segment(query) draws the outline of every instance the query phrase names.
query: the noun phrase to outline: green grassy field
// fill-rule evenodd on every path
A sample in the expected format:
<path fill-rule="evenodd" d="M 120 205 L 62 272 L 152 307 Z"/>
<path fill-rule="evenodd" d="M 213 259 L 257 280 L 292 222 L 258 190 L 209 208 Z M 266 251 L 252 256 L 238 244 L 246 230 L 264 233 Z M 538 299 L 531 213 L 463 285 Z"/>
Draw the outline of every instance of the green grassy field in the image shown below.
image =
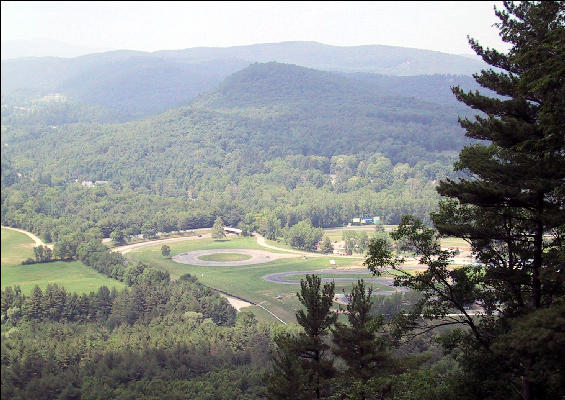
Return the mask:
<path fill-rule="evenodd" d="M 34 241 L 27 236 L 21 233 L 7 229 L 1 229 L 1 263 L 2 267 L 5 265 L 15 265 L 20 263 L 28 258 L 34 258 L 34 253 L 33 249 L 34 245 Z"/>
<path fill-rule="evenodd" d="M 23 293 L 28 294 L 37 285 L 44 289 L 49 283 L 55 283 L 66 288 L 69 292 L 86 293 L 96 290 L 103 285 L 120 289 L 125 286 L 120 282 L 109 278 L 97 272 L 78 261 L 66 262 L 61 261 L 41 264 L 21 265 L 21 261 L 33 256 L 33 241 L 23 234 L 2 228 L 1 235 L 1 287 L 20 285 Z"/>
<path fill-rule="evenodd" d="M 216 261 L 220 262 L 239 261 L 247 260 L 251 258 L 251 256 L 242 254 L 232 253 L 221 253 L 215 254 L 204 255 L 197 258 L 204 261 Z"/>
<path fill-rule="evenodd" d="M 298 271 L 306 271 L 331 268 L 330 259 L 335 259 L 337 267 L 358 264 L 360 260 L 329 257 L 304 258 L 299 256 L 295 258 L 278 259 L 268 263 L 234 267 L 228 266 L 217 267 L 195 266 L 180 264 L 162 256 L 158 245 L 135 250 L 127 254 L 128 258 L 141 261 L 149 265 L 169 272 L 172 278 L 176 278 L 188 272 L 204 284 L 253 301 L 261 304 L 286 321 L 295 321 L 295 313 L 301 306 L 295 294 L 299 291 L 299 285 L 287 285 L 268 282 L 261 278 L 266 275 L 275 272 Z M 225 241 L 214 241 L 210 239 L 195 240 L 169 244 L 173 255 L 193 250 L 237 248 L 248 248 L 272 251 L 256 244 L 255 238 L 238 238 Z M 336 283 L 336 293 L 351 289 L 351 283 Z M 257 313 L 257 318 L 276 321 L 266 313 Z M 255 307 L 249 308 L 253 312 Z"/>

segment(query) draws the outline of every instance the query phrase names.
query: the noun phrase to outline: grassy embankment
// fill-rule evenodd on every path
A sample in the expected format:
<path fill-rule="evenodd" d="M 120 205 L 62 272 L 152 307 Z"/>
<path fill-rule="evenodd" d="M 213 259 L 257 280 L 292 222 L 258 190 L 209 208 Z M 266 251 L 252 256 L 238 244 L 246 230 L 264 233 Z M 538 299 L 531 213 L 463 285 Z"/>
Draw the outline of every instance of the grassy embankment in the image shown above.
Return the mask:
<path fill-rule="evenodd" d="M 168 271 L 173 279 L 187 273 L 197 277 L 204 284 L 253 301 L 261 304 L 286 321 L 295 321 L 295 313 L 301 306 L 296 296 L 299 286 L 274 283 L 265 281 L 262 277 L 271 273 L 292 271 L 305 271 L 350 266 L 360 266 L 362 258 L 316 257 L 303 257 L 289 258 L 274 260 L 268 263 L 243 266 L 229 266 L 215 267 L 193 266 L 176 263 L 169 257 L 165 258 L 161 254 L 160 245 L 135 250 L 127 254 L 128 258 L 141 261 L 149 265 Z M 220 241 L 205 239 L 174 243 L 170 243 L 171 256 L 188 251 L 211 249 L 257 249 L 276 253 L 276 250 L 267 249 L 257 244 L 255 238 L 235 238 L 230 240 Z M 271 318 L 255 306 L 248 309 L 254 312 L 260 319 Z M 336 283 L 336 294 L 343 289 L 348 290 L 351 286 L 350 282 Z M 366 274 L 354 274 L 347 276 L 340 273 L 339 277 L 366 277 Z M 328 262 L 333 258 L 336 262 L 335 266 Z M 300 279 L 300 272 L 295 278 Z M 278 295 L 283 298 L 277 299 Z"/>
<path fill-rule="evenodd" d="M 21 265 L 21 262 L 28 258 L 34 258 L 33 250 L 34 244 L 32 240 L 24 234 L 6 229 L 1 229 L 1 284 L 2 288 L 19 285 L 25 294 L 29 294 L 36 285 L 43 289 L 50 283 L 54 283 L 60 286 L 64 286 L 69 292 L 86 293 L 97 290 L 104 285 L 110 288 L 115 287 L 119 289 L 125 286 L 120 282 L 109 278 L 97 272 L 78 261 L 65 262 L 59 261 L 39 264 Z"/>

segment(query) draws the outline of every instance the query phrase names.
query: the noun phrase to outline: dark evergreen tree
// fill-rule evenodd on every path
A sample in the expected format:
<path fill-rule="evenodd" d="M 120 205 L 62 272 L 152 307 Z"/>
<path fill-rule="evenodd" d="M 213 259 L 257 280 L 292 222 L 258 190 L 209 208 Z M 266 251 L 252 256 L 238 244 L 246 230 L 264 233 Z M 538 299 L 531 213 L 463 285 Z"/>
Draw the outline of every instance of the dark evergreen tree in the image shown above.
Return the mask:
<path fill-rule="evenodd" d="M 218 216 L 215 221 L 211 231 L 212 238 L 216 239 L 214 240 L 224 239 L 226 236 L 224 229 L 224 223 L 221 217 Z"/>
<path fill-rule="evenodd" d="M 334 248 L 331 242 L 331 239 L 327 236 L 325 236 L 320 247 L 320 251 L 324 254 L 329 254 L 333 253 Z"/>
<path fill-rule="evenodd" d="M 388 372 L 391 366 L 391 359 L 387 349 L 387 342 L 384 335 L 379 335 L 378 330 L 383 327 L 384 321 L 381 315 L 377 316 L 371 315 L 372 301 L 372 288 L 367 288 L 361 278 L 353 287 L 348 297 L 349 301 L 346 307 L 348 324 L 337 322 L 332 330 L 334 346 L 332 350 L 335 355 L 340 357 L 346 362 L 348 369 L 344 373 L 349 384 L 353 381 L 360 381 L 358 393 L 354 394 L 356 398 L 366 400 L 368 393 L 364 390 L 368 380 Z M 384 395 L 390 386 L 385 385 L 378 391 Z"/>
<path fill-rule="evenodd" d="M 320 399 L 327 395 L 326 379 L 331 377 L 334 373 L 333 362 L 328 356 L 329 345 L 324 341 L 337 319 L 337 314 L 331 311 L 335 289 L 335 283 L 326 283 L 321 288 L 321 278 L 314 275 L 306 275 L 306 279 L 301 281 L 301 291 L 296 295 L 306 310 L 299 310 L 296 315 L 298 323 L 304 328 L 304 332 L 300 333 L 298 337 L 297 350 L 298 357 L 301 361 L 302 367 L 308 377 L 307 390 L 312 398 Z"/>
<path fill-rule="evenodd" d="M 26 305 L 26 315 L 28 319 L 33 320 L 42 320 L 44 316 L 43 301 L 43 293 L 40 287 L 36 285 L 33 290 L 31 295 Z"/>
<path fill-rule="evenodd" d="M 440 203 L 440 210 L 431 216 L 438 233 L 411 218 L 405 218 L 392 238 L 403 239 L 419 253 L 428 270 L 418 276 L 402 275 L 396 283 L 422 291 L 425 295 L 414 313 L 414 317 L 445 318 L 443 324 L 465 324 L 470 329 L 456 339 L 465 373 L 469 398 L 511 398 L 519 396 L 524 399 L 558 398 L 564 394 L 563 368 L 552 361 L 554 355 L 546 345 L 533 346 L 525 340 L 516 340 L 526 325 L 532 333 L 540 330 L 552 338 L 561 331 L 547 315 L 563 320 L 565 247 L 563 241 L 565 229 L 565 129 L 565 2 L 504 2 L 505 10 L 494 11 L 501 21 L 498 25 L 502 39 L 513 46 L 507 54 L 484 48 L 471 38 L 470 43 L 477 54 L 496 69 L 486 70 L 474 76 L 480 85 L 497 93 L 499 97 L 488 97 L 478 92 L 467 93 L 456 87 L 452 90 L 459 100 L 482 113 L 473 120 L 459 119 L 468 137 L 483 141 L 463 148 L 455 167 L 466 175 L 463 179 L 441 181 L 437 191 L 448 199 Z M 440 235 L 462 237 L 470 243 L 479 265 L 454 270 L 448 267 L 452 252 L 441 250 L 437 240 Z M 381 241 L 374 241 L 366 264 L 375 271 L 391 265 L 400 269 L 400 262 Z M 482 316 L 472 316 L 465 307 L 474 301 L 482 307 Z M 417 320 L 404 318 L 405 327 L 414 328 Z M 446 316 L 455 309 L 457 316 Z"/>
<path fill-rule="evenodd" d="M 310 399 L 310 393 L 307 392 L 307 376 L 298 357 L 297 338 L 290 334 L 285 332 L 275 337 L 274 341 L 277 346 L 277 352 L 273 360 L 273 367 L 272 371 L 267 377 L 268 380 L 267 387 L 268 398 L 274 400 L 289 400 Z"/>

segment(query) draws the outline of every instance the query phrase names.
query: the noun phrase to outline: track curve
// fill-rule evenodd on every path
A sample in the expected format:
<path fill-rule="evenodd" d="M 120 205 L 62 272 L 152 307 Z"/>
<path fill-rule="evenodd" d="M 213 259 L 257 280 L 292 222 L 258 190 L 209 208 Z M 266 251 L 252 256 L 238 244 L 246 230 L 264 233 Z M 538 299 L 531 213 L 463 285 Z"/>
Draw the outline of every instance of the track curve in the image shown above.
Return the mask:
<path fill-rule="evenodd" d="M 281 258 L 296 258 L 297 254 L 291 254 L 273 253 L 261 250 L 243 249 L 211 249 L 207 250 L 197 250 L 178 254 L 172 257 L 172 260 L 178 263 L 199 266 L 241 266 L 266 263 Z M 201 260 L 199 257 L 206 255 L 218 254 L 221 253 L 233 253 L 251 256 L 251 258 L 249 259 L 237 261 L 211 261 Z"/>
<path fill-rule="evenodd" d="M 301 281 L 286 279 L 287 276 L 310 274 L 319 274 L 328 273 L 337 275 L 342 274 L 346 274 L 350 275 L 355 271 L 349 270 L 321 269 L 323 270 L 299 271 L 294 271 L 275 273 L 263 276 L 263 279 L 269 282 L 274 283 L 290 285 L 299 285 Z M 405 292 L 409 289 L 402 287 L 397 287 L 393 285 L 393 278 L 373 277 L 363 278 L 364 282 L 374 282 L 391 288 L 393 290 L 381 290 L 372 292 L 375 295 L 391 295 L 400 292 Z M 359 278 L 343 278 L 338 277 L 334 278 L 322 278 L 322 282 L 356 282 Z"/>

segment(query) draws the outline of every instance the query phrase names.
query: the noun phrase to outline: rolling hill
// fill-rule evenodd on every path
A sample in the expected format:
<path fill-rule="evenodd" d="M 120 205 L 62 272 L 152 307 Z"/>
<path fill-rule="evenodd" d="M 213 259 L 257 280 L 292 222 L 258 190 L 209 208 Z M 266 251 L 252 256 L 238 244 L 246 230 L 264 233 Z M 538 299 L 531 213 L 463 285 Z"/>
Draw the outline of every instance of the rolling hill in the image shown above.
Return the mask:
<path fill-rule="evenodd" d="M 451 74 L 443 80 L 454 80 L 453 76 L 468 75 L 478 71 L 483 65 L 479 61 L 465 57 L 429 51 L 385 46 L 364 46 L 348 47 L 330 46 L 312 42 L 286 42 L 224 48 L 197 48 L 174 51 L 160 51 L 152 53 L 125 50 L 91 54 L 74 58 L 62 58 L 46 57 L 3 60 L 1 72 L 2 92 L 2 105 L 23 106 L 48 94 L 58 93 L 64 96 L 68 102 L 90 106 L 95 105 L 107 109 L 112 116 L 105 120 L 128 120 L 156 114 L 171 108 L 187 104 L 197 96 L 210 90 L 231 74 L 256 62 L 276 62 L 293 64 L 321 70 L 356 73 L 357 78 L 374 81 L 380 79 L 371 76 L 376 73 L 414 79 L 404 81 L 403 87 L 416 86 L 414 93 L 426 94 L 430 90 L 434 101 L 435 84 L 429 82 L 429 77 L 414 75 Z M 391 93 L 406 97 L 407 93 L 397 92 Z"/>
<path fill-rule="evenodd" d="M 451 173 L 451 165 L 459 149 L 467 142 L 457 122 L 457 117 L 466 111 L 459 106 L 434 103 L 392 94 L 375 84 L 335 73 L 279 63 L 256 63 L 231 75 L 214 89 L 197 97 L 192 103 L 143 120 L 109 124 L 79 122 L 50 126 L 18 127 L 4 126 L 2 134 L 2 222 L 51 236 L 60 231 L 98 229 L 106 236 L 116 229 L 168 231 L 210 226 L 219 214 L 227 224 L 236 225 L 248 220 L 249 216 L 273 213 L 283 226 L 308 218 L 317 226 L 336 226 L 359 214 L 380 215 L 386 223 L 395 223 L 406 212 L 425 218 L 437 202 L 435 182 Z M 104 181 L 93 187 L 80 185 L 82 181 Z"/>

